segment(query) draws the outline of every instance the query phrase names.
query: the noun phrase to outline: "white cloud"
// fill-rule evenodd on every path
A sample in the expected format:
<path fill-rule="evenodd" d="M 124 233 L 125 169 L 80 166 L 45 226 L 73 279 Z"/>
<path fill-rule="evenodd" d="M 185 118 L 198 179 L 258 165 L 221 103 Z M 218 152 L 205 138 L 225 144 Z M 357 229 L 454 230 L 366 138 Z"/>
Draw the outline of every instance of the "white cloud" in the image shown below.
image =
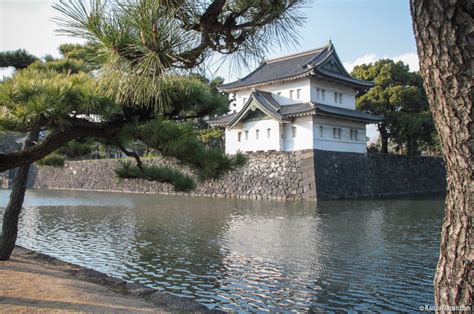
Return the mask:
<path fill-rule="evenodd" d="M 343 64 L 345 68 L 348 72 L 351 72 L 355 66 L 363 64 L 372 63 L 378 60 L 379 58 L 374 54 L 368 54 L 358 58 L 352 62 L 344 62 Z"/>
<path fill-rule="evenodd" d="M 343 64 L 347 71 L 351 72 L 355 66 L 360 65 L 366 63 L 372 63 L 378 60 L 388 58 L 397 61 L 402 61 L 406 64 L 408 64 L 411 71 L 419 71 L 419 62 L 417 54 L 413 52 L 402 54 L 402 55 L 390 57 L 391 56 L 385 56 L 379 57 L 374 54 L 367 54 L 362 56 L 358 58 L 352 62 L 344 62 Z"/>
<path fill-rule="evenodd" d="M 396 61 L 402 61 L 406 64 L 408 64 L 411 71 L 418 71 L 419 69 L 419 61 L 417 53 L 413 52 L 405 54 L 392 58 Z"/>

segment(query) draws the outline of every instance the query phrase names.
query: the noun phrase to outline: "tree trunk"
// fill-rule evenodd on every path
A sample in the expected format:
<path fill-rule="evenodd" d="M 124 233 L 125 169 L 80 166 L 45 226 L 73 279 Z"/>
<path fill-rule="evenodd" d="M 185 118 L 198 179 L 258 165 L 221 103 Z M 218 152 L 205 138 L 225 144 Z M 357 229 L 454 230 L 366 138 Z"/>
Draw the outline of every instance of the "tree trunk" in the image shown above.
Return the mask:
<path fill-rule="evenodd" d="M 0 239 L 0 260 L 7 260 L 10 258 L 16 242 L 18 230 L 18 223 L 24 199 L 29 171 L 31 163 L 18 168 L 15 175 L 9 202 L 5 210 L 3 219 L 2 232 Z M 38 139 L 39 131 L 36 130 L 31 132 L 25 141 L 24 148 L 32 147 Z"/>
<path fill-rule="evenodd" d="M 378 129 L 380 134 L 381 142 L 381 153 L 388 154 L 388 140 L 389 136 L 387 131 L 385 123 L 384 124 L 383 122 L 378 125 Z"/>
<path fill-rule="evenodd" d="M 474 23 L 473 19 L 474 5 L 473 0 L 411 0 L 411 8 L 414 30 L 420 62 L 420 67 L 434 120 L 442 143 L 447 174 L 448 192 L 446 201 L 445 216 L 442 229 L 440 255 L 434 283 L 436 304 L 450 306 L 471 306 L 473 299 L 473 279 L 474 245 L 472 227 L 474 210 L 473 157 L 474 146 L 473 103 L 472 50 Z"/>
<path fill-rule="evenodd" d="M 410 137 L 407 142 L 406 149 L 407 147 L 407 155 L 410 156 L 418 156 L 419 154 L 419 146 L 417 141 L 416 138 L 412 138 Z"/>

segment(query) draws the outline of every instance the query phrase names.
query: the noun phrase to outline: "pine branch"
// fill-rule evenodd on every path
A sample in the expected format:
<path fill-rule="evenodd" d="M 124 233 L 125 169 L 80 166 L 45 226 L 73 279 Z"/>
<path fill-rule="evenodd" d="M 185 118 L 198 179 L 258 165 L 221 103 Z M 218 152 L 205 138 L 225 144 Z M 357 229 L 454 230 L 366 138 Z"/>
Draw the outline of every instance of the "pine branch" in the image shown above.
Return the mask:
<path fill-rule="evenodd" d="M 136 161 L 137 166 L 138 168 L 143 170 L 142 163 L 142 162 L 139 155 L 135 152 L 133 151 L 129 151 L 120 143 L 117 144 L 117 145 L 120 150 L 127 156 L 129 157 L 133 157 Z"/>

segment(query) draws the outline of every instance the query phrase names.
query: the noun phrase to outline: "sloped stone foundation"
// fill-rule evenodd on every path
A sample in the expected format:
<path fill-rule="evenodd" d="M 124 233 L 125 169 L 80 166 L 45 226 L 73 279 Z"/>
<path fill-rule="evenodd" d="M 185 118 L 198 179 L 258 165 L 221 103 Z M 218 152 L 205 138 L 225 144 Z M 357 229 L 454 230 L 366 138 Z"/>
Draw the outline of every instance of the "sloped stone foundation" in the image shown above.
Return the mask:
<path fill-rule="evenodd" d="M 307 150 L 290 153 L 280 152 L 249 153 L 246 165 L 216 180 L 200 182 L 196 190 L 190 194 L 175 193 L 171 184 L 141 180 L 118 179 L 113 171 L 122 160 L 102 160 L 68 161 L 63 168 L 40 166 L 32 171 L 32 186 L 36 188 L 106 191 L 158 194 L 202 196 L 232 198 L 294 200 L 306 200 L 351 199 L 371 197 L 380 197 L 421 193 L 442 193 L 446 190 L 445 171 L 442 158 L 397 156 L 380 154 L 368 155 L 353 153 L 343 153 L 314 150 Z M 143 160 L 147 164 L 164 164 L 179 167 L 176 163 L 158 158 Z M 190 169 L 180 167 L 187 173 L 193 175 Z"/>

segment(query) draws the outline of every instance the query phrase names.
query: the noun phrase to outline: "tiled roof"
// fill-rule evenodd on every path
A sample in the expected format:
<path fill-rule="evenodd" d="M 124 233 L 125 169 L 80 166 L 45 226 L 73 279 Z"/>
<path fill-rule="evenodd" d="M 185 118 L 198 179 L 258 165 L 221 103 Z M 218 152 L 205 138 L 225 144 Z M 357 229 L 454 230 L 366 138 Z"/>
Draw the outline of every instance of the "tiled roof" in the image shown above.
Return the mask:
<path fill-rule="evenodd" d="M 373 115 L 368 113 L 339 107 L 321 104 L 317 103 L 316 106 L 316 113 L 321 114 L 335 116 L 348 118 L 362 121 L 366 122 L 370 122 L 374 123 L 383 121 L 385 119 L 381 116 Z"/>
<path fill-rule="evenodd" d="M 306 102 L 308 103 L 303 103 L 287 105 L 281 106 L 280 111 L 280 112 L 283 116 L 290 117 L 294 117 L 300 115 L 310 114 L 314 113 L 315 109 L 315 105 L 310 102 Z"/>
<path fill-rule="evenodd" d="M 261 109 L 260 110 L 278 121 L 287 122 L 291 122 L 293 117 L 308 115 L 315 115 L 334 116 L 347 119 L 355 120 L 367 123 L 375 123 L 383 121 L 383 117 L 359 111 L 333 106 L 317 103 L 310 102 L 287 105 L 280 105 L 272 95 L 272 93 L 260 90 L 256 90 L 252 92 L 251 96 L 240 112 L 227 115 L 215 118 L 208 121 L 211 126 L 216 126 L 221 127 L 228 126 L 232 127 L 238 124 L 246 115 L 252 108 L 252 103 Z"/>
<path fill-rule="evenodd" d="M 228 123 L 238 114 L 235 112 L 230 114 L 229 114 L 213 118 L 209 119 L 207 122 L 208 124 L 212 126 L 219 127 L 223 126 L 224 127 L 228 125 Z"/>
<path fill-rule="evenodd" d="M 284 81 L 317 74 L 326 77 L 347 83 L 359 88 L 367 88 L 373 86 L 372 82 L 358 80 L 351 77 L 344 68 L 337 55 L 332 44 L 330 42 L 328 45 L 313 50 L 271 60 L 265 61 L 255 70 L 243 78 L 233 82 L 221 85 L 218 88 L 224 91 L 232 91 L 244 88 L 255 87 L 272 83 Z M 329 71 L 325 66 L 327 62 L 333 60 L 337 66 L 336 71 Z"/>

